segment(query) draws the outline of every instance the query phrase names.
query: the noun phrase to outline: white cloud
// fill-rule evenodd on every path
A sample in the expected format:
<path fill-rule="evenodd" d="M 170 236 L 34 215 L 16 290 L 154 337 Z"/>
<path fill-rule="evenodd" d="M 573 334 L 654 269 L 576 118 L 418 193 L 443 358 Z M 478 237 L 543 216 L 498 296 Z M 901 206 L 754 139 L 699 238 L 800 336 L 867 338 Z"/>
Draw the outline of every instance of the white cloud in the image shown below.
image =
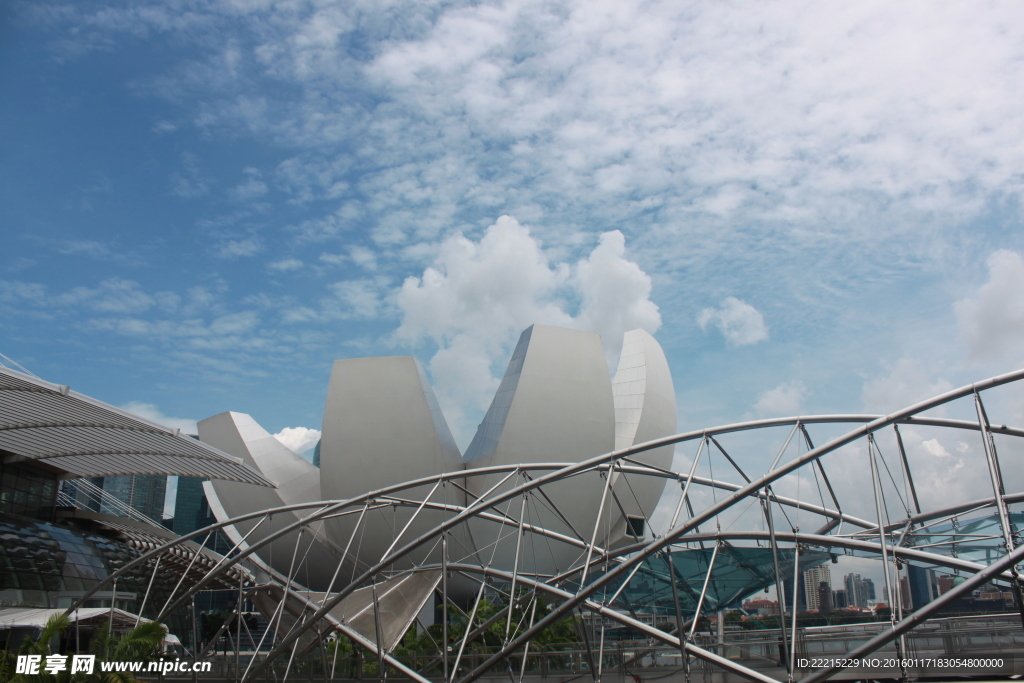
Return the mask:
<path fill-rule="evenodd" d="M 334 295 L 336 300 L 324 300 L 325 309 L 332 310 L 340 318 L 362 318 L 366 319 L 378 317 L 384 305 L 382 300 L 378 283 L 367 279 L 336 282 L 328 287 Z M 333 304 L 340 303 L 340 307 Z"/>
<path fill-rule="evenodd" d="M 99 257 L 110 255 L 110 249 L 105 245 L 93 240 L 68 240 L 60 243 L 57 247 L 58 252 L 65 255 L 76 254 L 85 254 L 90 256 Z"/>
<path fill-rule="evenodd" d="M 377 258 L 375 253 L 367 248 L 356 245 L 349 248 L 349 254 L 352 262 L 358 265 L 368 271 L 374 271 L 377 267 Z"/>
<path fill-rule="evenodd" d="M 195 198 L 203 196 L 209 192 L 211 180 L 200 172 L 197 155 L 187 152 L 182 155 L 182 163 L 183 169 L 181 173 L 176 172 L 171 174 L 171 193 L 183 198 Z"/>
<path fill-rule="evenodd" d="M 246 168 L 245 173 L 247 177 L 245 181 L 237 185 L 230 190 L 229 194 L 233 200 L 241 202 L 251 201 L 265 195 L 268 191 L 268 187 L 260 178 L 261 174 L 256 168 Z"/>
<path fill-rule="evenodd" d="M 336 254 L 324 252 L 320 254 L 319 259 L 321 262 L 329 265 L 342 265 L 348 261 L 348 257 L 343 254 Z"/>
<path fill-rule="evenodd" d="M 298 270 L 303 268 L 303 262 L 296 258 L 288 258 L 268 264 L 268 268 L 278 271 L 285 272 Z"/>
<path fill-rule="evenodd" d="M 322 431 L 303 427 L 287 427 L 272 436 L 297 454 L 301 454 L 313 448 L 321 436 Z"/>
<path fill-rule="evenodd" d="M 946 449 L 938 440 L 933 438 L 929 440 L 921 442 L 921 446 L 931 455 L 937 457 L 950 457 L 950 453 Z"/>
<path fill-rule="evenodd" d="M 697 317 L 697 322 L 703 331 L 710 325 L 717 327 L 723 334 L 729 346 L 735 347 L 753 344 L 769 338 L 768 329 L 765 325 L 763 315 L 752 306 L 734 297 L 727 297 L 718 308 L 704 308 Z"/>
<path fill-rule="evenodd" d="M 1014 361 L 1024 357 L 1024 261 L 1019 253 L 1006 250 L 1000 250 L 993 253 L 987 261 L 989 280 L 978 289 L 977 295 L 961 300 L 954 305 L 961 336 L 967 346 L 970 360 L 977 363 L 992 362 L 1009 359 Z"/>
<path fill-rule="evenodd" d="M 439 349 L 428 364 L 450 421 L 457 423 L 461 414 L 486 407 L 513 343 L 523 329 L 535 323 L 572 327 L 600 333 L 610 356 L 616 357 L 624 332 L 639 327 L 655 333 L 661 322 L 657 308 L 650 300 L 650 279 L 637 265 L 624 257 L 624 237 L 617 231 L 605 233 L 589 256 L 572 267 L 567 263 L 552 263 L 529 229 L 510 216 L 501 216 L 476 243 L 459 234 L 442 241 L 433 266 L 426 269 L 421 277 L 406 278 L 396 299 L 403 316 L 396 338 L 414 342 L 426 338 L 436 343 Z M 573 300 L 581 302 L 575 316 L 570 307 Z"/>
<path fill-rule="evenodd" d="M 263 245 L 259 240 L 250 238 L 239 240 L 230 240 L 221 245 L 217 255 L 222 258 L 226 258 L 230 259 L 242 257 L 250 257 L 260 253 L 263 249 Z"/>
<path fill-rule="evenodd" d="M 258 323 L 259 319 L 258 315 L 253 310 L 236 313 L 223 315 L 213 320 L 209 327 L 211 333 L 215 335 L 234 335 L 247 333 L 253 330 Z"/>
<path fill-rule="evenodd" d="M 661 317 L 657 305 L 650 300 L 651 279 L 636 263 L 625 259 L 625 237 L 618 230 L 601 234 L 599 244 L 586 259 L 578 263 L 575 272 L 574 283 L 582 299 L 580 310 L 575 322 L 580 328 L 601 333 L 609 352 L 609 364 L 616 362 L 622 333 L 640 327 L 652 333 L 661 327 Z"/>
<path fill-rule="evenodd" d="M 121 409 L 146 419 L 167 427 L 180 429 L 182 433 L 194 435 L 198 433 L 196 420 L 192 419 L 166 416 L 155 404 L 133 401 L 120 406 Z"/>
<path fill-rule="evenodd" d="M 804 384 L 798 380 L 791 382 L 784 382 L 775 387 L 760 394 L 754 408 L 755 413 L 761 417 L 776 417 L 796 415 L 800 414 L 803 402 L 807 395 L 807 390 Z"/>
<path fill-rule="evenodd" d="M 887 375 L 864 381 L 862 389 L 862 399 L 865 410 L 871 414 L 886 414 L 904 408 L 952 389 L 953 385 L 944 379 L 938 378 L 920 362 L 912 358 L 904 357 L 895 364 L 887 368 Z M 944 412 L 944 407 L 936 409 L 939 413 Z"/>
<path fill-rule="evenodd" d="M 46 21 L 74 26 L 65 40 L 109 47 L 117 36 L 173 31 L 204 46 L 205 55 L 168 74 L 152 90 L 185 106 L 196 127 L 279 140 L 301 151 L 275 169 L 278 182 L 299 201 L 363 193 L 388 236 L 451 227 L 444 219 L 459 205 L 508 206 L 525 220 L 527 207 L 558 202 L 641 219 L 653 208 L 669 215 L 668 227 L 693 217 L 775 219 L 790 239 L 862 241 L 864 231 L 916 230 L 941 216 L 958 217 L 976 212 L 991 197 L 1020 195 L 1024 150 L 1013 144 L 1024 121 L 1017 95 L 1024 85 L 1024 31 L 1014 4 L 858 2 L 836 11 L 829 5 L 656 2 L 644 4 L 515 1 L 448 5 L 322 6 L 316 3 L 246 7 L 224 0 L 173 15 L 161 3 L 43 12 Z M 359 157 L 373 160 L 351 187 L 352 166 Z M 737 227 L 712 238 L 738 246 Z M 901 220 L 856 221 L 898 210 Z M 407 221 L 395 211 L 418 211 L 423 221 Z M 286 86 L 272 89 L 254 87 L 266 81 Z"/>

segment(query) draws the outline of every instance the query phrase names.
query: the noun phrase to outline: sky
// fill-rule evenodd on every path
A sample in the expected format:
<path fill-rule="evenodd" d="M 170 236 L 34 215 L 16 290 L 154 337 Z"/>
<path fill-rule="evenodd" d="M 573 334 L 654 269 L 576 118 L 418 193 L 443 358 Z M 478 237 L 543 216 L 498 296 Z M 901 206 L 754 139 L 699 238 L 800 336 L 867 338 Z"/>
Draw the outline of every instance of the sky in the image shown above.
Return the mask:
<path fill-rule="evenodd" d="M 1024 366 L 1024 143 L 1024 11 L 1018 3 L 604 2 L 330 2 L 319 0 L 172 0 L 120 2 L 9 1 L 0 8 L 0 199 L 0 353 L 45 379 L 185 429 L 225 409 L 247 413 L 299 451 L 314 444 L 334 358 L 413 354 L 424 364 L 460 447 L 468 445 L 522 330 L 535 322 L 600 332 L 613 370 L 623 332 L 640 326 L 657 336 L 673 368 L 680 431 L 784 413 L 886 412 L 952 387 Z M 922 432 L 909 449 L 968 471 L 967 452 Z M 994 421 L 1024 423 L 1024 397 L 1018 389 L 1000 402 Z"/>

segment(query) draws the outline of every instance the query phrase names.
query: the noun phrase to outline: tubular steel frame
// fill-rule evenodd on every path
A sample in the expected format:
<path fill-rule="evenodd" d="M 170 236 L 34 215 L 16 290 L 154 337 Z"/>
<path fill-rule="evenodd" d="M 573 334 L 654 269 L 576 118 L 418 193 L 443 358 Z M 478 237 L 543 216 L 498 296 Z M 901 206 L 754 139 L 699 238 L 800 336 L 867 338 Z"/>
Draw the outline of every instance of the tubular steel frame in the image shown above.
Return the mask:
<path fill-rule="evenodd" d="M 85 593 L 67 612 L 73 612 L 91 596 L 139 565 L 155 562 L 181 544 L 221 528 L 257 520 L 256 528 L 275 514 L 293 511 L 300 519 L 250 544 L 252 529 L 212 571 L 178 595 L 172 593 L 157 619 L 188 603 L 198 591 L 275 540 L 295 533 L 297 540 L 310 525 L 338 517 L 357 517 L 351 537 L 336 561 L 339 568 L 320 603 L 309 600 L 297 578 L 307 558 L 293 557 L 288 575 L 270 571 L 283 596 L 275 624 L 275 644 L 266 659 L 249 662 L 241 681 L 256 679 L 282 654 L 288 654 L 287 678 L 297 639 L 311 629 L 340 631 L 378 658 L 383 680 L 388 665 L 423 683 L 429 679 L 405 666 L 380 646 L 381 626 L 375 588 L 373 604 L 377 637 L 371 640 L 329 613 L 356 590 L 395 575 L 395 563 L 418 550 L 441 548 L 440 561 L 423 561 L 408 571 L 441 571 L 441 602 L 448 608 L 450 577 L 456 574 L 480 583 L 463 638 L 449 660 L 447 617 L 440 656 L 445 683 L 470 683 L 504 660 L 511 673 L 521 655 L 521 682 L 531 639 L 556 621 L 583 610 L 637 630 L 658 641 L 680 649 L 688 677 L 690 655 L 750 680 L 770 683 L 777 680 L 691 643 L 720 549 L 735 540 L 766 544 L 772 549 L 775 585 L 783 584 L 778 555 L 782 543 L 795 550 L 809 547 L 868 553 L 880 557 L 885 571 L 885 588 L 891 610 L 891 628 L 845 655 L 848 660 L 873 652 L 894 639 L 903 652 L 902 636 L 943 606 L 994 578 L 1009 583 L 1023 606 L 1018 566 L 1024 559 L 1024 549 L 1010 520 L 1010 505 L 1024 501 L 1024 492 L 1007 494 L 993 435 L 1024 437 L 1024 429 L 990 424 L 980 392 L 1024 379 L 1024 369 L 958 388 L 886 416 L 860 415 L 824 415 L 751 421 L 674 435 L 574 463 L 553 463 L 501 466 L 453 472 L 395 485 L 345 500 L 321 501 L 263 510 L 213 524 L 146 552 Z M 980 432 L 993 496 L 923 512 L 899 427 L 908 425 Z M 656 628 L 610 606 L 623 590 L 610 591 L 621 579 L 623 588 L 645 561 L 670 551 L 675 545 L 713 543 L 713 553 L 692 615 L 681 613 L 674 572 L 670 581 L 676 606 L 675 634 Z M 675 480 L 681 491 L 667 533 L 612 549 L 600 546 L 602 525 L 610 510 L 623 509 L 615 488 L 629 476 Z M 988 565 L 905 545 L 911 530 L 985 508 L 995 508 L 1004 556 Z M 845 513 L 820 458 L 863 439 L 867 443 L 875 521 Z M 904 617 L 898 583 L 889 573 L 908 560 L 975 574 L 971 579 Z M 765 474 L 751 480 L 716 438 L 724 434 L 792 426 L 784 445 Z M 474 624 L 480 599 L 487 588 L 501 595 L 506 584 L 509 605 L 497 613 L 507 615 L 502 648 L 460 678 L 460 665 L 468 641 L 486 627 Z M 596 515 L 584 538 L 543 488 L 588 473 L 598 473 L 601 488 Z M 395 506 L 413 511 L 382 557 L 368 560 L 350 554 L 352 542 L 368 514 Z M 907 496 L 899 495 L 903 519 L 890 520 L 875 434 L 892 426 Z M 553 576 L 531 573 L 523 563 L 526 537 L 574 549 L 576 560 Z M 639 463 L 634 457 L 652 449 L 696 441 L 700 442 L 687 474 Z M 820 503 L 775 494 L 772 485 L 807 466 L 808 477 L 821 478 L 828 493 L 828 505 L 819 486 Z M 492 544 L 471 552 L 462 547 L 456 532 L 471 520 L 486 520 L 499 530 Z M 721 528 L 722 514 L 745 502 L 759 505 L 764 530 Z M 702 456 L 711 461 L 713 445 L 744 481 L 738 484 L 695 475 Z M 931 417 L 920 413 L 971 396 L 978 422 Z M 796 605 L 790 632 L 780 618 L 787 678 L 793 681 L 796 650 Z M 854 424 L 854 429 L 814 447 L 806 426 Z M 789 510 L 822 519 L 822 526 L 809 534 L 772 514 Z M 411 539 L 404 536 L 424 511 L 445 517 L 443 522 Z M 545 528 L 530 520 L 542 506 L 563 522 L 572 535 Z M 478 498 L 469 493 L 465 479 L 493 474 L 499 481 Z M 430 500 L 449 483 L 468 496 L 466 506 Z M 302 605 L 302 612 L 285 634 L 281 628 L 284 602 L 290 598 Z M 498 543 L 510 543 L 515 557 L 510 569 L 492 566 Z M 711 493 L 715 502 L 694 513 L 692 507 L 694 484 Z M 797 434 L 807 451 L 779 465 Z M 554 607 L 537 619 L 533 596 L 543 594 Z M 800 681 L 813 683 L 835 672 L 821 668 Z M 403 491 L 431 487 L 422 498 L 403 498 Z M 345 564 L 356 567 L 350 580 L 339 579 Z M 511 629 L 515 608 L 523 611 L 515 633 Z M 794 551 L 794 596 L 800 568 Z M 779 592 L 780 616 L 785 613 L 783 590 Z M 598 652 L 605 650 L 602 626 Z M 679 521 L 685 504 L 690 518 Z M 648 524 L 653 510 L 641 510 Z M 792 526 L 788 531 L 777 527 L 784 521 Z M 518 498 L 518 515 L 509 514 Z M 699 527 L 713 521 L 715 531 Z M 491 562 L 480 560 L 490 550 Z M 516 597 L 517 588 L 530 592 Z"/>

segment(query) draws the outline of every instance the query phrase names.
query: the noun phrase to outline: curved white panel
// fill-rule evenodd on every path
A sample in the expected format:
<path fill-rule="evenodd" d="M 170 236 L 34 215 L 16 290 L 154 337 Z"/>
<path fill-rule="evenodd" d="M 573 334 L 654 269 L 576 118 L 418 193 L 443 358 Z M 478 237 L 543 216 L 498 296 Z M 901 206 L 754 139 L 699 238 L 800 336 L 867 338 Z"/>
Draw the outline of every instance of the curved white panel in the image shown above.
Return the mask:
<path fill-rule="evenodd" d="M 335 360 L 327 394 L 320 449 L 320 470 L 323 495 L 330 499 L 345 499 L 394 484 L 463 469 L 463 461 L 423 370 L 413 357 L 404 356 Z M 412 516 L 412 508 L 390 508 L 368 512 L 356 545 L 361 564 L 379 560 Z M 402 538 L 407 541 L 444 520 L 438 513 L 424 510 Z M 336 519 L 328 522 L 328 532 L 337 544 L 344 548 L 352 532 L 354 519 Z M 436 492 L 430 501 L 463 504 L 466 496 L 450 483 Z M 421 500 L 430 492 L 430 486 L 402 492 L 401 497 Z M 423 556 L 413 556 L 408 560 L 415 561 Z"/>
<path fill-rule="evenodd" d="M 211 510 L 221 510 L 228 516 L 220 521 L 248 513 L 291 504 L 322 500 L 318 469 L 290 450 L 265 430 L 248 414 L 225 412 L 198 422 L 199 437 L 204 442 L 242 459 L 244 463 L 276 484 L 276 489 L 215 480 L 210 483 L 220 505 L 211 505 Z M 297 564 L 303 562 L 295 576 L 299 582 L 313 589 L 325 589 L 335 570 L 339 554 L 332 551 L 324 535 L 322 522 L 310 526 L 299 543 L 296 555 L 296 534 L 286 535 L 258 551 L 258 555 L 276 570 L 288 575 L 295 554 Z M 264 521 L 248 539 L 250 546 L 312 511 L 276 514 L 271 520 Z M 258 519 L 236 525 L 239 533 L 244 536 L 259 523 Z"/>
<path fill-rule="evenodd" d="M 667 360 L 658 342 L 646 331 L 639 329 L 625 333 L 618 368 L 612 384 L 615 411 L 615 446 L 616 450 L 674 434 L 677 426 L 675 392 Z M 628 529 L 620 511 L 618 523 L 614 524 L 608 541 L 610 545 L 637 540 L 641 520 L 649 520 L 664 490 L 665 480 L 657 477 L 624 476 L 616 473 L 613 479 L 613 486 L 619 503 L 626 516 L 636 518 L 635 529 Z M 674 447 L 667 446 L 637 454 L 630 459 L 668 470 L 672 462 Z M 644 530 L 649 538 L 646 521 L 642 521 Z"/>
<path fill-rule="evenodd" d="M 534 325 L 523 332 L 494 399 L 466 453 L 467 469 L 497 465 L 580 461 L 614 450 L 614 413 L 610 379 L 600 337 L 595 334 L 541 325 Z M 588 540 L 593 531 L 599 499 L 577 495 L 580 490 L 600 490 L 600 486 L 578 478 L 544 487 L 544 493 L 580 535 Z M 538 541 L 540 551 L 524 555 L 524 561 L 541 571 L 564 570 L 580 551 L 565 546 Z M 550 508 L 549 501 L 543 500 L 527 507 L 528 521 L 571 536 L 577 535 Z M 498 532 L 498 525 L 477 520 L 471 527 L 478 547 L 486 548 Z M 490 475 L 467 479 L 467 487 L 477 496 L 485 492 L 505 475 Z M 496 562 L 501 566 L 508 566 L 515 551 L 507 542 L 497 551 Z"/>

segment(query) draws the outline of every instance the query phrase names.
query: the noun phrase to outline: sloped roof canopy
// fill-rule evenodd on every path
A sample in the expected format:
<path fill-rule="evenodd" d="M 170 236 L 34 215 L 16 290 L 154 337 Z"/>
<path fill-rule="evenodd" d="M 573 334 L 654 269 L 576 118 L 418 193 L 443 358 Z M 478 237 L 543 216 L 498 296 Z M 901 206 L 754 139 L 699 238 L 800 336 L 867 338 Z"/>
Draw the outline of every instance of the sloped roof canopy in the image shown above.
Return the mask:
<path fill-rule="evenodd" d="M 0 451 L 4 451 L 5 461 L 29 460 L 58 469 L 73 477 L 89 477 L 134 474 L 172 475 L 220 479 L 273 487 L 272 483 L 234 457 L 171 429 L 70 390 L 67 386 L 53 384 L 0 366 Z"/>

